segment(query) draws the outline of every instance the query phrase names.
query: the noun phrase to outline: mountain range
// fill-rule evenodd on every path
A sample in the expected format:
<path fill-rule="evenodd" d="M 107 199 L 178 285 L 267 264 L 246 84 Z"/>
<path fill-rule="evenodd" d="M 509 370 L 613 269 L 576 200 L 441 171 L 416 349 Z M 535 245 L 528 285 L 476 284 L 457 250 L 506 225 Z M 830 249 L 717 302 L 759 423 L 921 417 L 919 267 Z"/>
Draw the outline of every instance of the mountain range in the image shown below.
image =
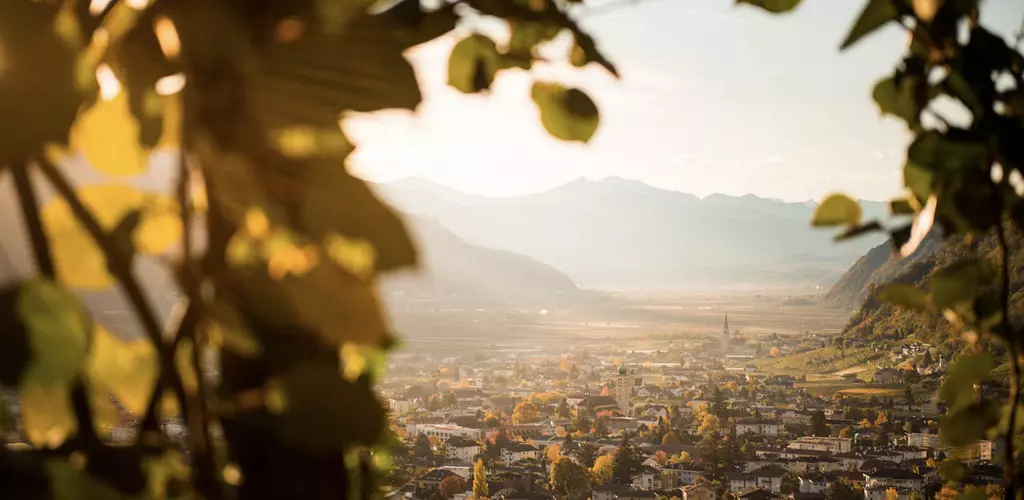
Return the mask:
<path fill-rule="evenodd" d="M 656 188 L 638 181 L 612 177 L 597 181 L 581 178 L 544 192 L 512 197 L 492 198 L 470 195 L 416 176 L 376 186 L 379 194 L 401 211 L 432 219 L 472 245 L 524 255 L 564 272 L 582 289 L 698 289 L 743 286 L 830 286 L 855 260 L 880 242 L 880 238 L 863 237 L 850 243 L 834 244 L 831 232 L 812 229 L 809 222 L 817 204 L 811 202 L 793 203 L 747 195 L 738 197 L 716 194 L 702 199 L 690 194 Z M 885 206 L 878 202 L 862 202 L 866 218 L 884 214 Z"/>

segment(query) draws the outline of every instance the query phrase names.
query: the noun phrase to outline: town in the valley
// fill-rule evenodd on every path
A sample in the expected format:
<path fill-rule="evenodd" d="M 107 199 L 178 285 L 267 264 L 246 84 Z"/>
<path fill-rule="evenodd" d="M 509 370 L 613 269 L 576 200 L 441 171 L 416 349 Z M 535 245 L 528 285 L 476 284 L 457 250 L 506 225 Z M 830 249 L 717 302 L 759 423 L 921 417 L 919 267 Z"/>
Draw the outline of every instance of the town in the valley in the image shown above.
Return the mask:
<path fill-rule="evenodd" d="M 934 396 L 947 372 L 948 352 L 910 339 L 844 342 L 826 335 L 745 335 L 730 331 L 726 317 L 723 326 L 719 335 L 653 339 L 634 349 L 621 339 L 542 349 L 471 348 L 426 352 L 410 346 L 391 357 L 380 390 L 396 438 L 387 458 L 392 466 L 384 486 L 389 498 L 462 500 L 471 498 L 632 500 L 649 499 L 717 500 L 730 498 L 758 500 L 777 498 L 895 500 L 952 497 L 972 489 L 991 498 L 1001 494 L 1000 443 L 986 440 L 954 444 L 940 438 L 938 426 L 946 404 Z M 960 490 L 944 484 L 956 474 Z M 999 384 L 983 385 L 982 391 L 1000 391 Z"/>

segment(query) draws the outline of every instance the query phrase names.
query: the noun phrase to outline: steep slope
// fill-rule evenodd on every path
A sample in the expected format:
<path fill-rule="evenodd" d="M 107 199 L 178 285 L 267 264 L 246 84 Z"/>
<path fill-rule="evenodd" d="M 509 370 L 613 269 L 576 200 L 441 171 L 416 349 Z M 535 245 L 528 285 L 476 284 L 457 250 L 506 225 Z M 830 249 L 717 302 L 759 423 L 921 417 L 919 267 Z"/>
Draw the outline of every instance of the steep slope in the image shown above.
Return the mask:
<path fill-rule="evenodd" d="M 384 277 L 381 284 L 385 292 L 416 295 L 453 296 L 514 300 L 530 297 L 571 297 L 580 293 L 575 284 L 564 274 L 550 266 L 521 255 L 510 252 L 489 249 L 469 244 L 445 228 L 435 220 L 410 215 L 406 221 L 420 250 L 421 260 L 421 269 Z"/>
<path fill-rule="evenodd" d="M 844 331 L 844 335 L 855 338 L 894 337 L 902 338 L 912 334 L 926 341 L 941 343 L 960 334 L 939 314 L 924 314 L 896 308 L 882 302 L 874 296 L 877 285 L 869 284 L 865 293 L 866 297 L 859 310 L 853 315 Z M 979 240 L 974 251 L 966 241 L 956 240 L 936 243 L 933 251 L 918 258 L 909 260 L 901 266 L 890 282 L 913 284 L 925 288 L 929 279 L 936 271 L 954 262 L 976 255 L 998 262 L 999 253 L 996 238 L 993 234 Z M 1024 255 L 1021 251 L 1024 246 L 1024 237 L 1016 230 L 1011 230 L 1008 236 L 1010 248 L 1011 298 L 1012 315 L 1017 318 L 1024 314 Z"/>
<path fill-rule="evenodd" d="M 581 178 L 546 192 L 506 198 L 458 197 L 422 179 L 378 186 L 381 194 L 405 212 L 430 216 L 472 244 L 524 254 L 549 264 L 569 275 L 577 284 L 589 288 L 673 288 L 751 285 L 789 285 L 800 283 L 827 287 L 859 256 L 879 242 L 868 238 L 844 245 L 833 244 L 831 231 L 814 231 L 808 223 L 815 207 L 806 203 L 789 203 L 752 196 L 734 197 L 714 194 L 702 200 L 692 195 L 656 188 L 637 181 L 611 177 L 597 182 Z M 879 203 L 866 203 L 868 215 L 883 211 Z"/>
<path fill-rule="evenodd" d="M 823 304 L 839 308 L 857 308 L 864 302 L 870 286 L 888 283 L 918 260 L 929 256 L 942 248 L 941 238 L 933 234 L 925 240 L 914 254 L 906 258 L 900 258 L 894 251 L 891 243 L 887 241 L 877 246 L 855 262 L 829 290 L 823 297 Z"/>

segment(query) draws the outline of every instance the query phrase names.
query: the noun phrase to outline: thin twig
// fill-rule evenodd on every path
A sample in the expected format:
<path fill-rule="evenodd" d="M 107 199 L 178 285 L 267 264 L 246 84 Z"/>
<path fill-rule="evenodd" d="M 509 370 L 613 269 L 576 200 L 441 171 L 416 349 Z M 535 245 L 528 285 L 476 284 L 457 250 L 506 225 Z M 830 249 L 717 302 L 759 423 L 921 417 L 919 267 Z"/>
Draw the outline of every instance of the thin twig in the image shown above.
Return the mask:
<path fill-rule="evenodd" d="M 48 240 L 41 221 L 37 199 L 28 172 L 28 163 L 15 166 L 11 169 L 22 215 L 23 220 L 28 232 L 36 265 L 40 274 L 51 279 L 56 275 Z"/>
<path fill-rule="evenodd" d="M 1016 494 L 1016 480 L 1017 472 L 1015 464 L 1015 442 L 1021 372 L 1018 344 L 1011 334 L 1010 309 L 1009 303 L 1010 277 L 1009 256 L 1010 251 L 1003 222 L 1001 219 L 997 225 L 997 234 L 1001 257 L 1000 303 L 1002 312 L 1001 325 L 1002 333 L 1007 340 L 1008 353 L 1010 358 L 1011 374 L 1009 392 L 1009 402 L 1008 429 L 1005 437 L 1004 456 L 1005 490 L 1008 498 L 1014 498 Z"/>

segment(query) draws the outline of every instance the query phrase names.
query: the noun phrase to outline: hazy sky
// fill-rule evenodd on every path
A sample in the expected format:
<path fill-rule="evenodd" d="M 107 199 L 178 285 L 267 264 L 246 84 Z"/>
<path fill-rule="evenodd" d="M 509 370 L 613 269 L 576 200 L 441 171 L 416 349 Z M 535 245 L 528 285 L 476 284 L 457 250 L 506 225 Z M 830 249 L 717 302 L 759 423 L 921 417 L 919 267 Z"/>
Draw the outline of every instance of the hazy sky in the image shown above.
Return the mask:
<path fill-rule="evenodd" d="M 749 193 L 795 201 L 818 199 L 837 188 L 866 199 L 884 199 L 901 190 L 900 172 L 907 138 L 902 124 L 891 118 L 881 119 L 869 93 L 875 81 L 891 73 L 907 42 L 906 33 L 892 25 L 843 54 L 837 48 L 864 2 L 860 0 L 805 0 L 795 13 L 778 17 L 726 0 L 643 0 L 608 13 L 585 18 L 583 23 L 609 57 L 618 64 L 623 77 L 619 82 L 594 65 L 581 72 L 564 67 L 543 67 L 530 74 L 518 70 L 503 73 L 488 96 L 465 96 L 445 86 L 447 56 L 455 36 L 416 48 L 409 55 L 416 68 L 426 98 L 416 113 L 390 112 L 348 120 L 345 128 L 361 148 L 353 159 L 355 172 L 374 181 L 419 175 L 467 192 L 488 195 L 510 195 L 543 190 L 580 176 L 596 179 L 611 175 L 639 179 L 657 186 L 702 195 L 718 192 L 737 195 Z M 603 123 L 590 145 L 567 144 L 548 137 L 540 125 L 529 91 L 533 77 L 566 77 L 589 91 L 601 108 Z M 1013 34 L 1024 15 L 1024 1 L 987 0 L 982 21 L 1000 34 Z"/>

